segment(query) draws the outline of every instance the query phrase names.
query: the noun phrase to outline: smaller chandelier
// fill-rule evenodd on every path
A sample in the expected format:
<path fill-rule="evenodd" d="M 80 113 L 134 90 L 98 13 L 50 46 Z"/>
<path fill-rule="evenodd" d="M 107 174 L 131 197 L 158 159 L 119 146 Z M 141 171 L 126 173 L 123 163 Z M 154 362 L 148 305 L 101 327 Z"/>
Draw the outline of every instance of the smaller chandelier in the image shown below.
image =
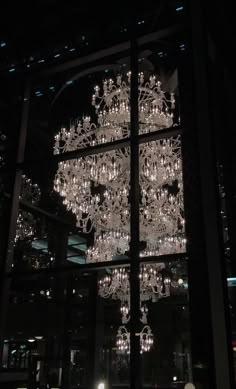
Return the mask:
<path fill-rule="evenodd" d="M 141 303 L 151 300 L 155 303 L 158 299 L 170 296 L 170 289 L 182 286 L 182 279 L 172 279 L 164 263 L 156 263 L 154 264 L 144 264 L 140 265 L 140 271 L 139 275 L 140 283 L 140 299 Z M 127 308 L 130 309 L 130 290 L 129 271 L 124 267 L 116 268 L 102 278 L 98 282 L 98 294 L 103 298 L 111 298 L 128 304 Z"/>
<path fill-rule="evenodd" d="M 35 232 L 36 224 L 34 216 L 30 212 L 20 209 L 18 216 L 16 229 L 15 242 L 22 241 L 26 239 L 30 239 L 34 236 Z M 31 180 L 24 175 L 22 176 L 21 189 L 20 200 L 37 206 L 40 200 L 41 193 L 39 188 L 37 184 L 33 184 Z"/>
<path fill-rule="evenodd" d="M 123 354 L 130 354 L 130 332 L 128 332 L 125 326 L 120 326 L 117 333 L 116 337 L 116 341 L 117 351 Z M 142 354 L 151 350 L 152 347 L 154 342 L 154 337 L 151 329 L 149 325 L 145 325 L 140 333 L 138 334 L 140 338 L 140 353 Z"/>
<path fill-rule="evenodd" d="M 166 267 L 164 263 L 153 264 L 141 264 L 139 276 L 140 284 L 140 322 L 145 325 L 140 334 L 140 342 L 141 352 L 148 352 L 153 344 L 153 335 L 147 319 L 148 313 L 147 301 L 157 302 L 161 298 L 170 297 L 171 288 L 184 288 L 183 281 L 181 278 L 174 277 L 170 271 Z M 98 294 L 103 298 L 111 298 L 115 300 L 120 300 L 120 307 L 122 326 L 118 328 L 117 341 L 117 347 L 119 351 L 129 353 L 129 333 L 125 326 L 130 320 L 130 290 L 129 271 L 124 266 L 113 270 L 98 281 Z"/>

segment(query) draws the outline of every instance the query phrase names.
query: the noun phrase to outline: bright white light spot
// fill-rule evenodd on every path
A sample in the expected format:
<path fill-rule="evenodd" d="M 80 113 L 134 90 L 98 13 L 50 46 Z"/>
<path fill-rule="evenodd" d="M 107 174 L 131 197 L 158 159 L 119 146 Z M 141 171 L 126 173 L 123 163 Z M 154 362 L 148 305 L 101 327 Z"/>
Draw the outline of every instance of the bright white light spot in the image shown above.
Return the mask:
<path fill-rule="evenodd" d="M 191 383 L 187 383 L 184 388 L 185 389 L 196 389 L 194 384 Z"/>

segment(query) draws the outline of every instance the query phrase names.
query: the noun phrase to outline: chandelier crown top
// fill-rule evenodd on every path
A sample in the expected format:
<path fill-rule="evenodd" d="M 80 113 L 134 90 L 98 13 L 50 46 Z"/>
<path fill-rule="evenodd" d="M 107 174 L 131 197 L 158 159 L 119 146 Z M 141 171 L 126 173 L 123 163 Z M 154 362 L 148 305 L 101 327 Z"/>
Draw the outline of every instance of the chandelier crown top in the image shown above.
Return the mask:
<path fill-rule="evenodd" d="M 138 81 L 139 99 L 138 97 L 139 111 L 140 133 L 151 132 L 163 128 L 167 128 L 173 126 L 173 111 L 175 107 L 175 100 L 174 93 L 169 94 L 163 91 L 161 83 L 154 74 L 147 79 L 144 73 L 139 73 Z M 92 97 L 92 104 L 95 108 L 98 116 L 98 124 L 100 127 L 127 126 L 130 122 L 130 95 L 131 73 L 129 71 L 125 77 L 120 74 L 118 74 L 115 81 L 111 79 L 103 81 L 103 90 L 97 84 L 94 88 L 94 93 Z"/>

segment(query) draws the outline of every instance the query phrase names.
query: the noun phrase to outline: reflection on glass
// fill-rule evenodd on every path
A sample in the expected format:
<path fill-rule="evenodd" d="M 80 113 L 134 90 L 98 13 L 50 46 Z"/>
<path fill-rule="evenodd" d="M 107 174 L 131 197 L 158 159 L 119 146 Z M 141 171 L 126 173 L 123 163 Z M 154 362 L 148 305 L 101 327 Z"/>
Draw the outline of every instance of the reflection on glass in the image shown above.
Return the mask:
<path fill-rule="evenodd" d="M 36 231 L 36 221 L 32 214 L 26 210 L 20 209 L 19 214 L 17 220 L 15 240 L 15 244 L 17 241 L 28 240 L 33 239 Z M 21 182 L 21 189 L 20 200 L 24 203 L 31 205 L 38 205 L 40 200 L 41 194 L 38 184 L 32 184 L 32 180 L 23 175 Z"/>

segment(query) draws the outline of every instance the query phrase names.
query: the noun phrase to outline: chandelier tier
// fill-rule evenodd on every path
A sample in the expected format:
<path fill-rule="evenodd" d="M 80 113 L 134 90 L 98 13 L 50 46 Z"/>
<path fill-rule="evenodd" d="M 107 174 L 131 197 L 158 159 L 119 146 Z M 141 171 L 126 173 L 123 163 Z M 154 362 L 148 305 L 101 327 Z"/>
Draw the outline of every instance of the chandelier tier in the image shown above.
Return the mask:
<path fill-rule="evenodd" d="M 166 267 L 164 263 L 153 264 L 144 264 L 140 265 L 140 271 L 139 275 L 140 285 L 140 302 L 141 322 L 145 324 L 147 323 L 147 319 L 148 309 L 145 302 L 149 301 L 156 302 L 161 298 L 170 297 L 171 289 L 176 288 L 183 288 L 183 280 L 170 272 Z M 129 270 L 125 267 L 117 268 L 111 271 L 111 274 L 107 274 L 102 278 L 99 279 L 98 284 L 98 293 L 101 298 L 111 298 L 114 300 L 118 300 L 122 303 L 120 309 L 122 317 L 122 323 L 125 324 L 129 322 L 130 304 L 130 291 Z"/>
<path fill-rule="evenodd" d="M 128 332 L 125 326 L 120 326 L 117 333 L 116 338 L 116 343 L 117 349 L 120 353 L 125 354 L 130 354 L 130 332 Z M 140 342 L 140 353 L 148 352 L 152 348 L 154 341 L 154 337 L 151 329 L 149 325 L 145 325 L 139 334 Z"/>
<path fill-rule="evenodd" d="M 130 183 L 130 147 L 105 152 L 91 156 L 60 162 L 55 178 L 54 185 L 55 190 L 60 193 L 68 210 L 72 211 L 76 217 L 78 227 L 84 232 L 94 231 L 94 244 L 87 252 L 87 262 L 108 261 L 118 255 L 124 255 L 129 251 L 130 231 L 130 205 L 129 201 Z M 139 148 L 140 160 L 140 240 L 145 242 L 146 248 L 141 255 L 154 251 L 156 255 L 184 252 L 185 248 L 181 149 L 180 136 L 159 140 L 141 144 Z M 68 131 L 64 129 L 55 137 L 54 154 L 62 153 L 117 140 L 130 135 L 130 72 L 125 82 L 119 74 L 115 83 L 112 79 L 103 82 L 103 91 L 101 96 L 99 86 L 96 86 L 92 101 L 97 113 L 97 124 L 91 123 L 90 118 L 86 117 L 80 122 L 73 124 Z M 171 127 L 173 123 L 173 112 L 175 100 L 173 94 L 168 95 L 162 90 L 160 82 L 152 75 L 146 83 L 143 72 L 139 74 L 139 130 L 140 134 Z"/>
<path fill-rule="evenodd" d="M 168 271 L 167 271 L 164 263 L 153 264 L 144 264 L 140 265 L 140 271 L 139 275 L 140 283 L 140 301 L 143 302 L 150 300 L 156 301 L 161 298 L 170 296 L 170 288 L 175 287 L 179 285 L 179 280 L 172 280 Z M 129 271 L 124 267 L 116 268 L 111 271 L 111 275 L 107 274 L 98 281 L 98 293 L 103 298 L 110 298 L 124 302 L 129 302 L 130 298 L 130 290 Z"/>
<path fill-rule="evenodd" d="M 100 87 L 95 85 L 95 92 L 92 98 L 92 105 L 95 106 L 98 117 L 98 123 L 100 128 L 105 131 L 101 140 L 104 141 L 111 141 L 124 136 L 129 135 L 130 113 L 130 92 L 131 72 L 128 72 L 126 80 L 120 75 L 118 75 L 115 82 L 112 78 L 103 82 L 103 92 L 100 96 Z M 138 99 L 139 109 L 140 133 L 146 133 L 173 126 L 173 116 L 172 111 L 175 105 L 175 100 L 173 92 L 168 98 L 161 88 L 161 82 L 156 80 L 156 75 L 151 76 L 148 81 L 145 81 L 144 73 L 142 71 L 139 75 L 139 95 Z M 106 131 L 107 126 L 110 132 Z"/>

